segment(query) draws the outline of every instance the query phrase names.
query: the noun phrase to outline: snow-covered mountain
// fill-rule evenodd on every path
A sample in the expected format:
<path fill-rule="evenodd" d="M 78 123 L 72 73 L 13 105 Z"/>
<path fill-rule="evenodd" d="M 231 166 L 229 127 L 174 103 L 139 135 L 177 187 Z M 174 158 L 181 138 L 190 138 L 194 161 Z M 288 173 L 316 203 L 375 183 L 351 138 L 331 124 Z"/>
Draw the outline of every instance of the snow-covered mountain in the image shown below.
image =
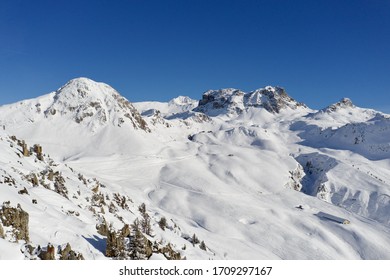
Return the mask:
<path fill-rule="evenodd" d="M 306 108 L 306 105 L 299 103 L 289 96 L 287 94 L 283 88 L 267 86 L 267 87 L 247 93 L 239 90 L 230 88 L 228 89 L 214 90 L 210 90 L 204 93 L 201 100 L 199 102 L 199 106 L 195 110 L 214 116 L 222 114 L 239 114 L 249 107 L 257 107 L 266 109 L 269 113 L 278 113 L 285 108 L 294 109 L 301 107 Z"/>
<path fill-rule="evenodd" d="M 62 119 L 70 120 L 88 127 L 91 131 L 96 131 L 109 124 L 116 126 L 126 125 L 135 129 L 149 130 L 147 125 L 133 105 L 109 85 L 102 83 L 98 83 L 86 78 L 78 78 L 70 81 L 56 91 L 37 99 L 28 100 L 12 105 L 3 107 L 2 110 L 5 113 L 4 118 L 5 124 L 19 124 L 22 122 L 36 122 L 45 119 Z"/>
<path fill-rule="evenodd" d="M 128 100 L 107 84 L 96 82 L 86 78 L 78 78 L 70 81 L 57 90 L 46 95 L 36 98 L 1 107 L 1 124 L 11 133 L 45 146 L 48 153 L 53 155 L 58 160 L 79 154 L 105 154 L 120 153 L 124 150 L 131 149 L 150 149 L 150 145 L 143 145 L 144 139 L 154 138 L 149 135 L 150 128 L 138 111 Z M 155 147 L 153 140 L 145 141 Z"/>
<path fill-rule="evenodd" d="M 161 259 L 390 259 L 390 120 L 388 115 L 373 110 L 356 107 L 348 98 L 317 112 L 290 97 L 283 88 L 270 86 L 247 93 L 236 89 L 209 90 L 197 101 L 182 96 L 167 102 L 143 102 L 132 104 L 108 85 L 80 77 L 71 81 L 56 91 L 38 98 L 0 107 L 0 204 L 0 259 L 35 259 L 48 257 L 66 259 L 142 258 Z M 351 224 L 343 224 L 335 216 Z"/>
<path fill-rule="evenodd" d="M 354 105 L 351 100 L 347 98 L 344 98 L 338 102 L 318 111 L 311 114 L 307 117 L 308 122 L 324 128 L 331 127 L 339 127 L 349 123 L 353 123 L 364 122 L 375 117 L 379 113 L 374 110 L 370 109 L 360 108 Z"/>
<path fill-rule="evenodd" d="M 154 114 L 158 112 L 165 117 L 190 111 L 198 105 L 198 101 L 192 99 L 186 96 L 179 96 L 167 102 L 138 102 L 134 104 L 138 110 L 142 115 L 150 115 Z"/>

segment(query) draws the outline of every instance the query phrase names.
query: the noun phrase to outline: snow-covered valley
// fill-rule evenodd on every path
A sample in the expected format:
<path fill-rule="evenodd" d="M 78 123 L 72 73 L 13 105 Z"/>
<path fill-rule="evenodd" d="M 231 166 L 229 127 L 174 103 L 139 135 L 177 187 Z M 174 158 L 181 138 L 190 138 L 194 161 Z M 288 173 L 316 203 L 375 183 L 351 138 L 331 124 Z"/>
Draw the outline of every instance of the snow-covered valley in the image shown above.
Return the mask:
<path fill-rule="evenodd" d="M 59 259 L 105 259 L 109 258 L 152 259 L 390 259 L 390 117 L 382 113 L 354 106 L 350 100 L 345 99 L 322 110 L 314 110 L 288 96 L 284 89 L 270 86 L 247 93 L 232 88 L 205 92 L 199 102 L 183 96 L 167 102 L 150 102 L 130 103 L 110 86 L 81 77 L 71 81 L 56 91 L 40 97 L 0 107 L 0 259 L 41 259 L 47 257 Z M 330 219 L 328 215 L 332 215 L 350 223 Z"/>

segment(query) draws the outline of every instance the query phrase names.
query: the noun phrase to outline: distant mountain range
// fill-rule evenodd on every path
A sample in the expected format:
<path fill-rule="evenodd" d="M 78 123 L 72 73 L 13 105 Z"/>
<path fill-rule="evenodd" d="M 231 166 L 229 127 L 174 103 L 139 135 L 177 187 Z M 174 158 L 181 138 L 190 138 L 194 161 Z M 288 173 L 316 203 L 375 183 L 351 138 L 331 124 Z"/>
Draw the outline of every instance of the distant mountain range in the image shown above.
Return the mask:
<path fill-rule="evenodd" d="M 359 108 L 346 98 L 321 110 L 313 110 L 289 96 L 283 88 L 269 86 L 249 92 L 231 88 L 206 91 L 198 101 L 182 96 L 167 102 L 130 102 L 109 85 L 78 77 L 53 92 L 36 98 L 0 107 L 0 259 L 303 259 L 390 259 L 390 116 L 371 109 Z"/>

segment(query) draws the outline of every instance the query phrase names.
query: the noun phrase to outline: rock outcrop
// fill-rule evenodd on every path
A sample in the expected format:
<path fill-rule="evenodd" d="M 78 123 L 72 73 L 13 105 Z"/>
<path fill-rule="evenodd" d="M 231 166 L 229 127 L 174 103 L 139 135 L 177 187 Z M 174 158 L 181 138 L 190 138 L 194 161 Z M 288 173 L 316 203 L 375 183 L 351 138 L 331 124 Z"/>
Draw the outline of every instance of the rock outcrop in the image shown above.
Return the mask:
<path fill-rule="evenodd" d="M 5 237 L 4 234 L 4 230 L 0 222 L 0 238 L 4 238 Z"/>
<path fill-rule="evenodd" d="M 13 231 L 13 236 L 16 241 L 21 240 L 29 241 L 29 227 L 28 229 L 29 221 L 29 214 L 23 210 L 19 203 L 16 208 L 12 207 L 6 201 L 0 209 L 0 219 L 4 227 L 12 227 Z"/>
<path fill-rule="evenodd" d="M 287 108 L 294 109 L 301 107 L 306 108 L 304 104 L 296 101 L 288 95 L 284 89 L 280 87 L 274 87 L 269 86 L 247 93 L 236 89 L 228 88 L 230 89 L 210 90 L 204 93 L 198 105 L 194 110 L 212 116 L 224 114 L 240 114 L 250 107 L 254 107 L 263 108 L 271 113 L 280 113 L 280 111 Z"/>
<path fill-rule="evenodd" d="M 40 250 L 38 257 L 42 260 L 55 260 L 55 247 L 53 245 L 49 244 L 48 245 L 47 247 Z"/>
<path fill-rule="evenodd" d="M 59 251 L 60 256 L 60 260 L 84 260 L 84 258 L 82 254 L 80 253 L 78 253 L 73 250 L 72 249 L 69 243 L 68 242 L 64 248 L 62 248 L 60 247 L 58 251 Z"/>
<path fill-rule="evenodd" d="M 329 106 L 324 109 L 320 110 L 323 112 L 334 112 L 340 110 L 338 109 L 347 108 L 353 108 L 355 107 L 351 100 L 352 99 L 347 98 L 343 98 L 343 99 L 336 103 Z"/>

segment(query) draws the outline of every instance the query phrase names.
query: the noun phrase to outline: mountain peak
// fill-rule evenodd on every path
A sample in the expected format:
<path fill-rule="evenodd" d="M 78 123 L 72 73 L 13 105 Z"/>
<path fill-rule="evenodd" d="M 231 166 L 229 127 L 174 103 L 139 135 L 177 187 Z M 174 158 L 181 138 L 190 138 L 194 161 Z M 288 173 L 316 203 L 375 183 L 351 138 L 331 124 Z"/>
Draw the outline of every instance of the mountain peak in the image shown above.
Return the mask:
<path fill-rule="evenodd" d="M 307 106 L 296 101 L 288 95 L 283 88 L 279 87 L 266 86 L 265 88 L 261 88 L 251 92 L 247 93 L 237 89 L 231 88 L 216 90 L 210 90 L 204 93 L 196 110 L 211 115 L 217 115 L 229 113 L 235 113 L 239 114 L 249 107 L 260 107 L 265 109 L 271 113 L 278 113 L 285 108 L 295 109 L 299 107 L 305 107 Z"/>
<path fill-rule="evenodd" d="M 79 78 L 75 78 L 70 80 L 66 83 L 66 85 L 69 84 L 97 84 L 100 82 L 97 82 L 89 78 L 85 77 L 77 77 Z"/>
<path fill-rule="evenodd" d="M 343 105 L 344 106 L 348 107 L 352 107 L 354 106 L 351 99 L 347 98 L 343 98 L 339 103 Z"/>
<path fill-rule="evenodd" d="M 96 82 L 90 79 L 81 77 L 71 80 L 55 92 L 52 104 L 44 111 L 47 118 L 55 118 L 58 116 L 68 116 L 78 123 L 83 123 L 95 130 L 109 122 L 116 126 L 121 126 L 127 122 L 132 125 L 135 129 L 139 128 L 144 130 L 149 131 L 146 123 L 131 103 L 110 86 L 104 83 Z"/>
<path fill-rule="evenodd" d="M 209 115 L 232 114 L 238 114 L 242 113 L 245 108 L 243 98 L 245 93 L 237 89 L 231 88 L 227 88 L 225 89 L 213 90 L 209 90 L 202 94 L 202 99 L 199 101 L 198 106 L 195 110 Z"/>
<path fill-rule="evenodd" d="M 55 92 L 58 99 L 59 95 L 64 96 L 67 98 L 86 98 L 93 95 L 97 98 L 104 98 L 108 95 L 119 95 L 119 93 L 115 91 L 112 87 L 104 83 L 97 82 L 88 78 L 80 77 L 81 78 L 76 78 L 69 81 Z"/>
<path fill-rule="evenodd" d="M 323 112 L 328 112 L 328 113 L 337 111 L 340 109 L 354 108 L 355 106 L 351 100 L 352 99 L 347 98 L 343 98 L 338 102 L 331 105 L 321 110 Z"/>
<path fill-rule="evenodd" d="M 295 100 L 287 94 L 284 88 L 276 86 L 276 87 L 271 86 L 267 86 L 264 88 L 258 89 L 254 91 L 247 94 L 246 96 L 247 98 L 246 103 L 248 107 L 262 107 L 271 113 L 280 113 L 280 111 L 287 108 L 294 109 L 294 110 L 300 107 L 306 108 L 306 105 Z"/>
<path fill-rule="evenodd" d="M 190 105 L 191 103 L 191 105 L 196 101 L 187 96 L 179 96 L 177 97 L 172 99 L 167 103 L 172 104 L 173 104 L 181 106 Z"/>

